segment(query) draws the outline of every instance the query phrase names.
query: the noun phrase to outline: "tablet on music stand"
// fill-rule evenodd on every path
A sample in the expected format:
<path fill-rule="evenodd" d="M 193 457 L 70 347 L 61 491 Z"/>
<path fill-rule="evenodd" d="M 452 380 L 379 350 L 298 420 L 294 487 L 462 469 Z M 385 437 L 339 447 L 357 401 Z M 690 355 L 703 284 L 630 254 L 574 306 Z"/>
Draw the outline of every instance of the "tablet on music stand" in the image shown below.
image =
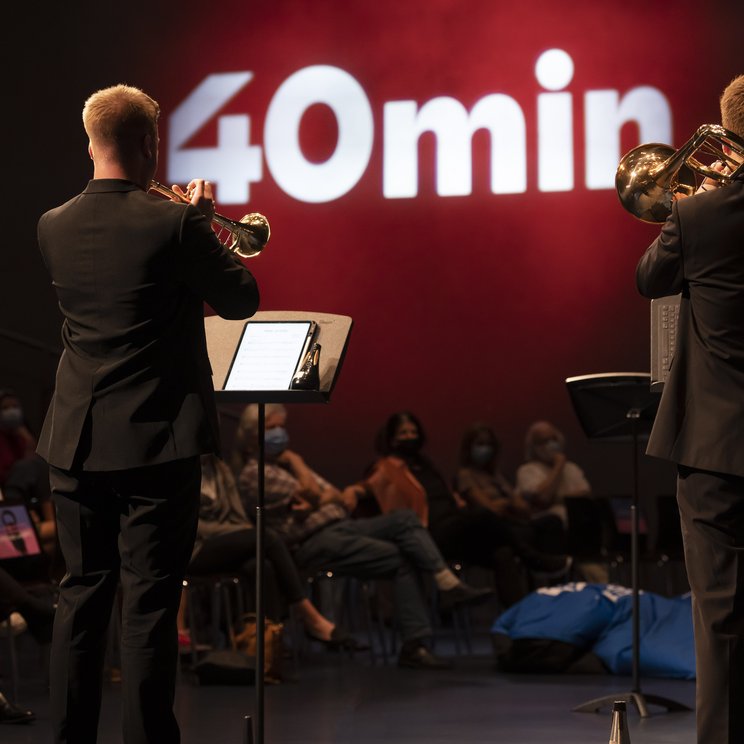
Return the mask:
<path fill-rule="evenodd" d="M 260 320 L 249 320 L 245 324 L 225 381 L 224 390 L 230 391 L 251 390 L 272 391 L 277 390 L 289 390 L 299 364 L 305 355 L 316 333 L 317 324 L 311 320 L 280 321 Z"/>

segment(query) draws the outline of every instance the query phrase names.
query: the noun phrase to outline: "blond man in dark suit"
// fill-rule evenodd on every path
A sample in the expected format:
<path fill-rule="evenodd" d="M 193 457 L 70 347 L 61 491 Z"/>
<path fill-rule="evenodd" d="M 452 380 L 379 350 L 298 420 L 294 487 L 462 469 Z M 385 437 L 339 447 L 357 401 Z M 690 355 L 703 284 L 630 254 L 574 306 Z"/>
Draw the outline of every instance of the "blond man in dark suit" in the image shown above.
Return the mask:
<path fill-rule="evenodd" d="M 211 183 L 197 179 L 189 185 L 187 206 L 146 193 L 158 165 L 158 104 L 139 89 L 121 85 L 93 93 L 84 106 L 83 119 L 95 174 L 83 192 L 39 219 L 39 244 L 64 316 L 62 335 L 64 349 L 58 370 L 55 391 L 40 437 L 38 451 L 49 463 L 61 545 L 66 563 L 54 631 L 52 666 L 52 715 L 56 742 L 96 742 L 105 633 L 119 579 L 123 588 L 122 657 L 124 740 L 127 744 L 178 743 L 180 733 L 172 710 L 177 652 L 176 616 L 183 574 L 191 554 L 198 518 L 201 454 L 219 450 L 219 433 L 202 317 L 205 300 L 223 317 L 238 319 L 253 315 L 259 303 L 255 279 L 220 243 L 210 228 L 214 207 Z"/>

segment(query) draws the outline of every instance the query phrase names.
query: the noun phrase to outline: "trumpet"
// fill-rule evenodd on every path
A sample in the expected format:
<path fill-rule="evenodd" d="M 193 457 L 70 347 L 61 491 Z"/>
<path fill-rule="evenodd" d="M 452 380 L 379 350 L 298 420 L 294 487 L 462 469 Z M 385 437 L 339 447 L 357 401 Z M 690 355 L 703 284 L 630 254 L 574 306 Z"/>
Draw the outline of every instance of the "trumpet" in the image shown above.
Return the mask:
<path fill-rule="evenodd" d="M 270 226 L 268 220 L 260 213 L 250 213 L 245 215 L 238 221 L 229 218 L 216 213 L 212 216 L 212 222 L 220 228 L 216 232 L 218 237 L 228 250 L 243 258 L 250 258 L 259 255 L 270 238 Z M 150 180 L 148 189 L 173 200 L 188 203 L 187 199 L 178 194 L 173 190 L 154 180 Z"/>
<path fill-rule="evenodd" d="M 719 125 L 707 124 L 701 126 L 685 144 L 677 150 L 668 145 L 657 143 L 644 144 L 629 151 L 621 160 L 616 173 L 615 185 L 620 201 L 624 208 L 640 220 L 653 223 L 663 223 L 671 213 L 674 200 L 679 196 L 689 196 L 697 191 L 699 176 L 716 181 L 720 185 L 728 185 L 744 168 L 744 140 L 734 133 Z M 715 168 L 716 164 L 723 166 L 720 171 Z"/>

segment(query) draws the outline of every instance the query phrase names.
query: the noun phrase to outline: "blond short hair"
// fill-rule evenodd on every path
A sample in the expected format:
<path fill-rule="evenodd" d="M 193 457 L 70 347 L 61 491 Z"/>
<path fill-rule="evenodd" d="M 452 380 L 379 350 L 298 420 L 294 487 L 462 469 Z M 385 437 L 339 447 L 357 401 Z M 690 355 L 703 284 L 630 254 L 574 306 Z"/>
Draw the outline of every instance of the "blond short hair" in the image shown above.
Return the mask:
<path fill-rule="evenodd" d="M 157 136 L 157 123 L 160 111 L 159 104 L 137 87 L 120 84 L 97 91 L 88 98 L 84 106 L 82 114 L 84 128 L 91 142 L 108 147 L 119 149 L 135 138 L 147 134 Z"/>
<path fill-rule="evenodd" d="M 733 79 L 725 89 L 721 95 L 720 102 L 722 125 L 727 129 L 744 138 L 744 75 L 740 75 Z"/>

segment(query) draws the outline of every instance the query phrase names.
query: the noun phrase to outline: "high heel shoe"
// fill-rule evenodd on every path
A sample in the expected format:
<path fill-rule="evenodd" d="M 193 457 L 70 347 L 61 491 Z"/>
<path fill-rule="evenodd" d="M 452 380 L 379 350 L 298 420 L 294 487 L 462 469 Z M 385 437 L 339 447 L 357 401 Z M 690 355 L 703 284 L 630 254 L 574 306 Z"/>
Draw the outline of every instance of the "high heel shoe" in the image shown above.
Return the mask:
<path fill-rule="evenodd" d="M 334 626 L 329 639 L 323 639 L 313 634 L 305 627 L 305 634 L 308 639 L 323 644 L 327 649 L 335 651 L 341 650 L 352 651 L 359 651 L 368 650 L 369 646 L 359 641 L 338 626 Z"/>

